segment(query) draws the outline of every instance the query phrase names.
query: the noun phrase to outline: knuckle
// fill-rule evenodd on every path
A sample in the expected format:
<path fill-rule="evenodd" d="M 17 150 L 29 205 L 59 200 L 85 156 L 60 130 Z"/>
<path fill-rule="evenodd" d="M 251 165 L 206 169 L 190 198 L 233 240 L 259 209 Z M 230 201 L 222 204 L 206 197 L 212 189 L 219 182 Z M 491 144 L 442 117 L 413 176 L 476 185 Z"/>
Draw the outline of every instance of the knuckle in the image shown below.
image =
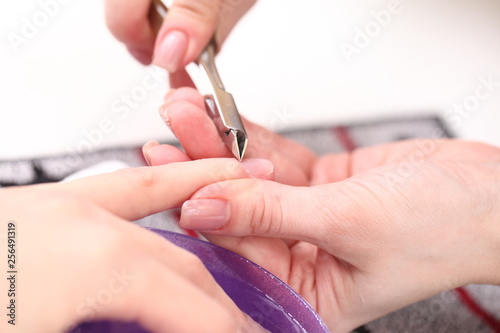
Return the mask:
<path fill-rule="evenodd" d="M 200 287 L 204 286 L 210 286 L 210 283 L 213 282 L 210 274 L 200 258 L 191 253 L 184 250 L 178 254 L 178 257 L 183 264 L 182 268 L 182 272 L 184 276 L 193 281 L 197 281 L 197 283 Z"/>
<path fill-rule="evenodd" d="M 42 191 L 37 194 L 39 201 L 36 197 L 32 199 L 43 203 L 44 211 L 49 212 L 57 212 L 57 215 L 75 216 L 80 220 L 87 220 L 92 221 L 98 213 L 98 210 L 96 206 L 91 204 L 89 206 L 87 199 L 73 193 L 64 191 L 54 191 L 51 190 L 47 191 Z M 72 219 L 68 222 L 73 222 L 76 220 Z"/>
<path fill-rule="evenodd" d="M 122 257 L 124 258 L 129 256 L 124 255 L 124 252 L 131 248 L 130 247 L 124 235 L 115 228 L 105 223 L 95 225 L 92 229 L 92 243 L 85 247 L 85 257 L 90 258 L 89 260 L 94 260 L 98 262 L 104 262 L 115 263 L 117 259 Z"/>
<path fill-rule="evenodd" d="M 260 182 L 258 186 L 251 191 L 255 191 L 255 199 L 250 220 L 250 230 L 252 234 L 256 235 L 273 234 L 277 234 L 281 232 L 283 221 L 283 206 L 282 199 L 278 193 L 274 195 L 274 191 L 266 190 L 267 182 Z"/>
<path fill-rule="evenodd" d="M 141 167 L 139 168 L 128 168 L 119 170 L 115 172 L 121 180 L 123 180 L 124 188 L 123 186 L 124 191 L 128 191 L 132 196 L 134 192 L 142 196 L 141 200 L 133 200 L 129 202 L 131 209 L 137 212 L 142 216 L 146 216 L 152 213 L 154 202 L 154 197 L 153 193 L 157 192 L 157 187 L 164 183 L 160 176 L 161 172 L 158 168 L 146 167 Z"/>
<path fill-rule="evenodd" d="M 197 277 L 201 276 L 207 272 L 205 267 L 202 261 L 195 255 L 191 253 L 187 252 L 185 252 L 184 256 L 185 260 L 184 261 L 188 270 L 188 275 L 193 277 Z"/>
<path fill-rule="evenodd" d="M 127 168 L 115 171 L 118 175 L 134 188 L 146 189 L 151 188 L 155 186 L 156 180 L 155 168 L 142 167 L 138 168 Z"/>
<path fill-rule="evenodd" d="M 218 9 L 220 8 L 221 0 L 201 0 L 197 1 L 187 0 L 177 0 L 175 3 L 176 6 L 175 9 L 189 17 L 199 22 L 214 23 L 217 17 Z"/>

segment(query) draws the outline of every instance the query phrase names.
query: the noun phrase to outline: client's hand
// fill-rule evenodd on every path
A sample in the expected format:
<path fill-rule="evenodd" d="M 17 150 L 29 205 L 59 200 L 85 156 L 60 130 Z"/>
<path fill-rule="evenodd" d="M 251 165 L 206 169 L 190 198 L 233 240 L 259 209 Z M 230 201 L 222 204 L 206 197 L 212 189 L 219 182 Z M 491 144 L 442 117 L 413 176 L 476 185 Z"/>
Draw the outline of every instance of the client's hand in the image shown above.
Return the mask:
<path fill-rule="evenodd" d="M 499 245 L 500 241 L 500 149 L 482 144 L 447 140 L 417 140 L 363 149 L 348 154 L 328 155 L 317 159 L 303 147 L 285 140 L 254 125 L 247 124 L 251 138 L 263 132 L 269 139 L 265 145 L 254 139 L 251 155 L 267 158 L 275 164 L 276 179 L 282 183 L 259 180 L 237 180 L 210 185 L 198 192 L 183 206 L 181 226 L 201 231 L 213 242 L 239 253 L 268 269 L 301 293 L 315 308 L 334 331 L 347 331 L 382 315 L 442 291 L 469 283 L 500 283 Z M 180 89 L 166 96 L 167 106 L 161 109 L 162 118 L 171 126 L 188 153 L 169 154 L 173 147 L 148 144 L 144 150 L 151 164 L 165 164 L 177 159 L 229 156 L 213 125 L 203 112 L 201 96 L 188 89 Z M 310 187 L 294 187 L 290 185 L 315 185 Z"/>
<path fill-rule="evenodd" d="M 166 241 L 158 235 L 127 222 L 180 205 L 198 189 L 215 181 L 244 178 L 250 175 L 260 176 L 261 170 L 268 171 L 271 167 L 264 161 L 251 161 L 241 164 L 232 159 L 217 159 L 175 164 L 161 167 L 129 169 L 61 184 L 30 186 L 0 190 L 0 223 L 1 249 L 8 249 L 6 236 L 9 223 L 15 224 L 16 244 L 10 248 L 16 248 L 15 268 L 18 272 L 15 293 L 17 318 L 14 326 L 7 323 L 7 316 L 0 323 L 0 332 L 62 332 L 82 321 L 105 319 L 137 322 L 152 332 L 235 332 L 239 330 L 252 332 L 261 330 L 243 314 L 227 296 L 196 257 Z M 11 283 L 4 277 L 0 280 L 1 302 L 5 307 L 10 303 L 6 298 Z M 1 272 L 8 272 L 6 257 L 0 264 Z"/>
<path fill-rule="evenodd" d="M 312 182 L 320 185 L 309 187 L 295 187 L 264 180 L 236 180 L 210 185 L 197 192 L 182 208 L 181 227 L 203 231 L 210 239 L 246 256 L 280 277 L 308 300 L 335 332 L 345 332 L 371 320 L 442 291 L 471 283 L 500 284 L 500 149 L 483 144 L 448 140 L 416 140 L 357 150 L 349 154 L 331 155 L 318 159 L 313 167 Z M 273 247 L 240 248 L 241 239 L 268 237 Z M 298 240 L 280 243 L 276 239 Z"/>
<path fill-rule="evenodd" d="M 186 152 L 182 153 L 168 145 L 159 145 L 155 142 L 151 142 L 145 145 L 143 152 L 150 165 L 161 165 L 181 161 L 220 157 L 233 157 L 221 139 L 213 123 L 206 112 L 203 98 L 194 88 L 181 88 L 169 92 L 165 97 L 165 103 L 160 109 L 160 114 L 165 123 L 169 126 L 179 140 Z M 249 136 L 249 145 L 244 158 L 257 158 L 270 160 L 274 166 L 275 180 L 284 184 L 301 186 L 309 185 L 311 168 L 316 157 L 309 149 L 262 127 L 252 123 L 243 118 L 244 124 Z"/>
<path fill-rule="evenodd" d="M 144 156 L 150 165 L 161 165 L 194 159 L 232 156 L 220 137 L 213 123 L 205 111 L 203 97 L 193 88 L 182 88 L 168 92 L 165 98 L 165 103 L 160 110 L 161 117 L 176 135 L 185 150 L 185 153 L 170 145 L 160 145 L 155 141 L 150 142 L 143 147 Z M 245 159 L 250 158 L 265 158 L 272 162 L 274 169 L 270 163 L 268 172 L 261 170 L 261 179 L 267 178 L 285 184 L 300 186 L 309 186 L 311 169 L 316 158 L 308 148 L 286 139 L 277 134 L 243 119 L 247 131 L 250 139 Z M 282 258 L 277 253 L 287 252 L 293 243 L 287 240 L 262 237 L 221 237 L 205 234 L 210 241 L 220 246 L 234 250 L 244 257 L 266 260 L 266 268 L 273 267 L 275 260 L 280 262 L 276 267 L 280 267 Z"/>

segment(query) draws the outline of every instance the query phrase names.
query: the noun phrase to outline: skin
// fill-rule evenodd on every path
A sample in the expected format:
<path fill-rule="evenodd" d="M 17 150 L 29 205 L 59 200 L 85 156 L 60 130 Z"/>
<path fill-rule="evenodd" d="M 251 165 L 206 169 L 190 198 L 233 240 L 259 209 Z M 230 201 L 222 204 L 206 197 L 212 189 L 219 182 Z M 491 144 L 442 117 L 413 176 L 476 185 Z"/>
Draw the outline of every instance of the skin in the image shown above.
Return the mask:
<path fill-rule="evenodd" d="M 299 292 L 319 313 L 333 332 L 345 332 L 390 312 L 440 292 L 471 283 L 500 284 L 500 166 L 500 149 L 486 144 L 453 140 L 414 140 L 360 149 L 350 153 L 317 157 L 296 143 L 288 141 L 246 121 L 251 145 L 248 156 L 269 159 L 274 165 L 276 181 L 247 179 L 222 182 L 202 188 L 183 206 L 181 226 L 202 231 L 212 242 L 230 249 L 265 267 Z M 178 157 L 185 160 L 229 155 L 202 107 L 201 97 L 194 89 L 184 88 L 169 93 L 160 113 L 184 146 L 186 153 L 179 152 Z M 231 213 L 214 225 L 214 220 L 193 215 L 193 207 L 202 207 L 223 201 Z M 170 162 L 166 157 L 173 148 L 152 142 L 145 146 L 144 151 L 151 166 Z M 195 132 L 186 124 L 200 123 Z"/>
<path fill-rule="evenodd" d="M 158 51 L 157 47 L 170 31 L 180 31 L 186 34 L 188 38 L 188 45 L 184 55 L 178 67 L 182 68 L 189 63 L 195 60 L 206 46 L 217 29 L 217 39 L 219 46 L 223 43 L 236 23 L 254 4 L 256 0 L 176 0 L 170 8 L 167 16 L 156 37 L 148 21 L 149 8 L 151 4 L 151 0 L 105 0 L 106 21 L 110 30 L 117 39 L 124 43 L 133 56 L 143 64 L 150 64 L 153 60 L 153 56 L 160 57 L 164 56 L 154 51 Z"/>
<path fill-rule="evenodd" d="M 265 158 L 273 162 L 276 182 L 257 180 L 232 181 L 209 186 L 199 191 L 184 205 L 181 226 L 202 230 L 211 241 L 244 255 L 272 271 L 301 293 L 325 319 L 332 331 L 347 331 L 372 319 L 436 293 L 468 283 L 500 283 L 498 257 L 500 238 L 499 215 L 499 149 L 485 144 L 456 141 L 410 141 L 357 150 L 349 154 L 329 155 L 318 158 L 303 147 L 247 122 L 246 126 L 251 138 L 248 156 Z M 145 155 L 152 166 L 209 157 L 230 156 L 203 110 L 201 99 L 193 90 L 180 89 L 169 94 L 160 113 L 185 148 L 186 153 L 150 141 L 144 148 Z M 208 20 L 186 18 L 186 31 L 202 27 L 210 31 L 200 39 L 190 37 L 190 45 L 183 59 L 184 65 L 196 58 L 217 24 L 207 7 Z M 214 219 L 193 218 L 193 207 L 210 205 L 209 199 L 218 204 L 225 201 L 231 214 L 219 220 L 220 225 L 212 231 Z M 171 87 L 191 86 L 184 75 L 176 75 L 171 78 Z M 148 40 L 147 45 L 153 45 L 152 36 L 137 40 Z M 111 28 L 119 38 L 120 31 L 111 24 Z M 157 46 L 165 35 L 160 30 Z M 140 16 L 135 22 L 144 23 L 144 15 Z M 128 22 L 121 26 L 127 29 Z"/>
<path fill-rule="evenodd" d="M 66 183 L 0 189 L 0 216 L 2 248 L 7 249 L 6 234 L 8 221 L 16 222 L 17 318 L 15 326 L 7 324 L 7 319 L 0 322 L 1 332 L 63 332 L 82 321 L 105 319 L 137 322 L 152 332 L 251 332 L 263 331 L 237 308 L 211 276 L 197 257 L 166 241 L 162 237 L 128 222 L 158 212 L 178 206 L 198 189 L 215 181 L 256 176 L 263 170 L 266 179 L 270 164 L 253 161 L 253 166 L 248 167 L 231 159 L 219 159 L 172 164 L 160 167 L 128 169 Z M 9 290 L 8 281 L 4 278 L 0 280 L 0 290 Z M 0 269 L 7 273 L 7 260 L 1 260 Z M 8 304 L 7 293 L 1 293 L 1 304 Z"/>

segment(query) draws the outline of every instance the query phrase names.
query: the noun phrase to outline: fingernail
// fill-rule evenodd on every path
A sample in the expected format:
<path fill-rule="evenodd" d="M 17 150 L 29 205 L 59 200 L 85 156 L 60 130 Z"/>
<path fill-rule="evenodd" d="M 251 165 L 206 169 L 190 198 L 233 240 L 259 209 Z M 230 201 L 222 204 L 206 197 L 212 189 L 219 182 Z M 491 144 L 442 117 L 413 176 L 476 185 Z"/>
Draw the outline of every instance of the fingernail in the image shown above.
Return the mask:
<path fill-rule="evenodd" d="M 160 116 L 164 122 L 169 128 L 172 132 L 174 132 L 173 131 L 168 114 L 168 104 L 165 104 L 161 106 L 159 110 Z"/>
<path fill-rule="evenodd" d="M 242 162 L 242 166 L 243 166 L 248 175 L 254 178 L 265 179 L 274 179 L 274 166 L 269 160 L 261 159 L 247 159 Z"/>
<path fill-rule="evenodd" d="M 172 73 L 176 72 L 179 68 L 182 60 L 187 50 L 188 43 L 188 39 L 185 33 L 175 30 L 168 33 L 159 44 L 154 56 L 154 63 L 158 66 L 162 67 Z"/>
<path fill-rule="evenodd" d="M 151 158 L 149 152 L 148 152 L 152 147 L 160 145 L 159 144 L 159 142 L 155 140 L 151 140 L 144 145 L 142 149 L 143 155 L 145 159 L 149 166 L 151 166 Z"/>
<path fill-rule="evenodd" d="M 181 216 L 181 227 L 196 230 L 214 230 L 222 227 L 229 222 L 231 214 L 229 202 L 217 199 L 199 199 L 197 200 L 190 200 L 185 202 L 182 207 Z"/>
<path fill-rule="evenodd" d="M 129 48 L 129 51 L 133 57 L 141 63 L 145 65 L 150 64 L 152 55 L 153 54 L 149 51 L 138 49 Z"/>

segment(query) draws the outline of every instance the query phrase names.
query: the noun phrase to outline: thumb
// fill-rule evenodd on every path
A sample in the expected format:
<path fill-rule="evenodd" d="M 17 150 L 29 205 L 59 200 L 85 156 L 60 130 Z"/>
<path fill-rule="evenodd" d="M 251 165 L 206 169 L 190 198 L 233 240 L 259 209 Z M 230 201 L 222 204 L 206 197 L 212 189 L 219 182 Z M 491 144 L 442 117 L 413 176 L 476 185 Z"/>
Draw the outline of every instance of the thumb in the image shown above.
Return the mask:
<path fill-rule="evenodd" d="M 347 207 L 336 183 L 312 187 L 295 187 L 273 182 L 254 179 L 245 179 L 212 184 L 201 189 L 188 201 L 182 206 L 180 225 L 185 228 L 211 233 L 235 236 L 259 236 L 283 238 L 306 241 L 324 248 L 329 243 L 337 238 L 341 238 L 346 231 L 344 212 Z"/>
<path fill-rule="evenodd" d="M 208 43 L 214 32 L 218 24 L 218 13 L 220 9 L 221 0 L 176 0 L 170 8 L 161 29 L 158 34 L 155 49 L 153 63 L 166 69 L 172 73 L 183 67 L 189 62 L 194 61 Z"/>
<path fill-rule="evenodd" d="M 231 0 L 175 0 L 169 10 L 156 40 L 154 56 L 153 60 L 154 64 L 164 68 L 171 73 L 174 73 L 196 59 L 207 45 L 217 30 L 216 39 L 219 46 L 226 38 L 234 26 L 255 2 L 255 0 L 241 0 L 237 1 Z"/>

